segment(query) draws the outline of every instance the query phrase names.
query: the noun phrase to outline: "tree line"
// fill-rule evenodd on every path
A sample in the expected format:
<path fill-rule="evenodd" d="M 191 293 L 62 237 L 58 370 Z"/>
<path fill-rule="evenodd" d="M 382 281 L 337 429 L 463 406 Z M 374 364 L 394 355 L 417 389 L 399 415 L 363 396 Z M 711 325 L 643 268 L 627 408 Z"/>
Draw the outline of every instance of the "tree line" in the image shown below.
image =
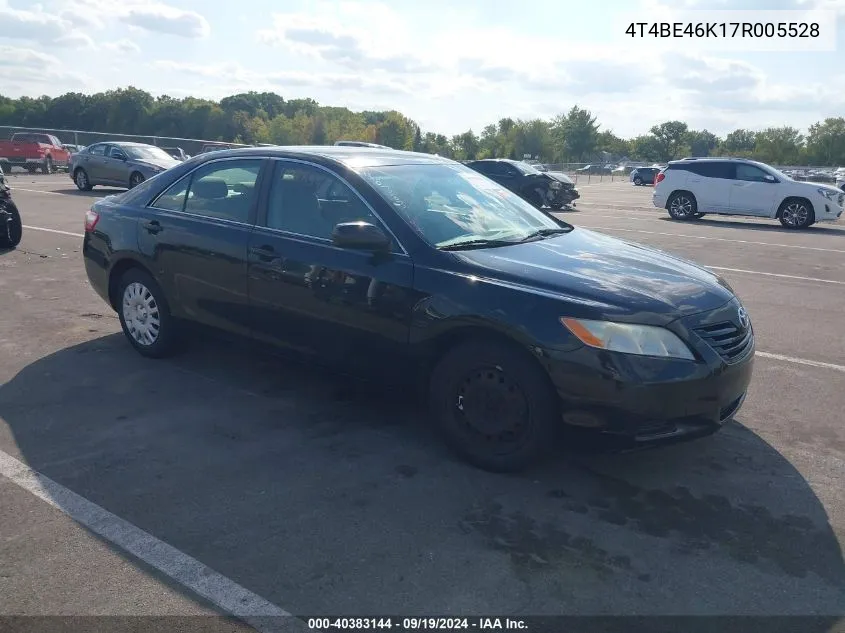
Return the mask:
<path fill-rule="evenodd" d="M 338 140 L 361 140 L 397 148 L 438 154 L 460 160 L 497 157 L 521 159 L 527 156 L 548 163 L 617 161 L 623 158 L 649 162 L 662 162 L 687 156 L 729 155 L 753 158 L 770 164 L 832 166 L 845 165 L 845 117 L 829 118 L 811 125 L 806 133 L 791 126 L 771 127 L 763 130 L 737 129 L 722 138 L 706 130 L 695 130 L 682 121 L 668 121 L 652 127 L 647 133 L 626 140 L 601 127 L 593 113 L 576 105 L 550 120 L 502 118 L 477 132 L 470 130 L 450 137 L 430 131 L 423 132 L 415 122 L 398 111 L 352 111 L 344 107 L 324 106 L 312 99 L 286 99 L 275 93 L 253 91 L 229 96 L 218 101 L 189 97 L 177 99 L 166 95 L 157 97 L 132 86 L 95 94 L 69 93 L 56 97 L 23 97 L 16 99 L 0 96 L 0 125 L 38 128 L 69 129 L 137 135 L 192 138 L 251 144 L 331 144 Z"/>

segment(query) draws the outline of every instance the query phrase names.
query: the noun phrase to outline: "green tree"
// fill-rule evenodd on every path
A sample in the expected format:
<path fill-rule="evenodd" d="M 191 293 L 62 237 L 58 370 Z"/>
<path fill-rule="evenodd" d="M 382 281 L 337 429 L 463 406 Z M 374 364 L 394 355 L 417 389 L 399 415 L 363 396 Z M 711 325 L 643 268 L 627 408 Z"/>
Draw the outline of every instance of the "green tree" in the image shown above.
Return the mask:
<path fill-rule="evenodd" d="M 596 150 L 598 142 L 599 126 L 596 122 L 596 117 L 587 110 L 574 105 L 567 114 L 556 117 L 552 124 L 553 134 L 557 147 L 562 149 L 561 153 L 564 160 L 573 160 L 577 162 L 582 162 Z"/>
<path fill-rule="evenodd" d="M 689 130 L 686 134 L 685 141 L 689 148 L 689 155 L 695 157 L 703 157 L 710 156 L 714 149 L 718 146 L 720 139 L 715 135 L 705 129 L 700 131 L 694 130 Z"/>
<path fill-rule="evenodd" d="M 721 144 L 721 146 L 724 152 L 731 155 L 750 155 L 754 152 L 756 144 L 756 133 L 750 130 L 744 129 L 736 129 L 728 134 Z"/>
<path fill-rule="evenodd" d="M 687 124 L 680 121 L 668 121 L 652 127 L 650 131 L 657 141 L 660 152 L 657 160 L 664 162 L 677 158 L 681 158 L 681 154 L 688 130 Z"/>
<path fill-rule="evenodd" d="M 788 126 L 781 127 L 771 127 L 757 133 L 755 145 L 755 156 L 763 162 L 778 165 L 791 165 L 799 162 L 804 141 L 804 137 L 798 129 Z"/>
<path fill-rule="evenodd" d="M 806 141 L 808 158 L 815 164 L 819 165 L 838 166 L 845 165 L 845 118 L 840 117 L 836 118 L 828 118 L 821 122 L 813 124 L 809 128 Z"/>
<path fill-rule="evenodd" d="M 659 140 L 653 135 L 641 135 L 631 140 L 631 148 L 632 158 L 648 162 L 656 162 L 662 160 L 662 156 L 664 149 Z"/>

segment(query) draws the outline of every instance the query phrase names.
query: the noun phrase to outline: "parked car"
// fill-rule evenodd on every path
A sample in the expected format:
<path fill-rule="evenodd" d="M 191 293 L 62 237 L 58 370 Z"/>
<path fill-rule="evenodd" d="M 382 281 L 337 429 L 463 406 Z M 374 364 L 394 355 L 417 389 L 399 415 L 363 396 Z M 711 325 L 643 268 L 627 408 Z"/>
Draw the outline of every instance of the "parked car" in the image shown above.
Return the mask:
<path fill-rule="evenodd" d="M 227 149 L 236 149 L 244 146 L 240 145 L 227 143 L 208 143 L 203 145 L 199 153 L 202 154 L 210 152 L 226 150 Z"/>
<path fill-rule="evenodd" d="M 142 355 L 162 358 L 178 348 L 181 324 L 200 324 L 221 329 L 395 385 L 418 379 L 427 393 L 433 419 L 452 447 L 473 464 L 495 471 L 522 470 L 543 456 L 564 424 L 586 426 L 634 446 L 690 439 L 715 432 L 741 407 L 752 375 L 755 341 L 748 314 L 727 283 L 712 272 L 679 258 L 554 220 L 501 185 L 454 161 L 419 153 L 330 146 L 233 150 L 196 157 L 125 193 L 96 200 L 86 216 L 82 255 L 91 286 L 116 311 L 128 342 Z"/>
<path fill-rule="evenodd" d="M 162 150 L 175 159 L 181 162 L 186 160 L 191 157 L 180 147 L 163 147 Z"/>
<path fill-rule="evenodd" d="M 735 158 L 707 158 L 672 161 L 658 175 L 653 195 L 653 204 L 659 208 L 665 208 L 673 219 L 680 220 L 698 219 L 706 213 L 776 218 L 787 228 L 798 229 L 806 228 L 817 222 L 835 221 L 841 216 L 845 202 L 845 193 L 831 185 L 796 181 L 768 165 L 751 160 Z"/>
<path fill-rule="evenodd" d="M 0 167 L 0 248 L 14 248 L 19 244 L 22 238 L 22 220 L 18 209 L 11 197 L 11 191 L 2 167 Z"/>
<path fill-rule="evenodd" d="M 837 177 L 836 183 L 835 183 L 837 187 L 841 189 L 844 193 L 845 191 L 845 174 L 842 175 Z"/>
<path fill-rule="evenodd" d="M 523 162 L 506 159 L 484 159 L 466 162 L 467 166 L 509 189 L 539 209 L 545 206 L 558 210 L 572 203 L 581 196 L 572 180 L 565 175 L 557 172 L 540 171 L 533 166 Z"/>
<path fill-rule="evenodd" d="M 68 167 L 70 154 L 63 146 L 60 140 L 52 134 L 23 132 L 13 134 L 9 141 L 4 140 L 0 141 L 0 165 L 6 174 L 10 174 L 12 167 L 20 167 L 33 174 L 40 169 L 44 174 L 53 173 L 58 169 Z"/>
<path fill-rule="evenodd" d="M 576 174 L 585 175 L 592 174 L 590 175 L 608 174 L 612 174 L 612 167 L 605 165 L 594 165 L 590 164 L 575 170 Z"/>
<path fill-rule="evenodd" d="M 88 191 L 98 185 L 114 186 L 132 188 L 173 166 L 181 163 L 158 147 L 146 144 L 126 142 L 94 143 L 73 156 L 69 173 L 79 190 Z"/>
<path fill-rule="evenodd" d="M 654 167 L 639 167 L 632 170 L 630 174 L 630 179 L 633 184 L 638 186 L 643 185 L 653 185 L 657 175 L 661 171 L 660 168 Z"/>

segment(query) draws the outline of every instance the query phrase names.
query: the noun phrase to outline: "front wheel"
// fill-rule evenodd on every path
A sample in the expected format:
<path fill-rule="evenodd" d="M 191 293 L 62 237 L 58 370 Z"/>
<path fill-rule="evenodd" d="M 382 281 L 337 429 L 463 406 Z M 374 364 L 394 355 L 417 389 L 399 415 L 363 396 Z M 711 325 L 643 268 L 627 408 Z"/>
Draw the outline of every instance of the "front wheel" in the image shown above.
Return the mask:
<path fill-rule="evenodd" d="M 126 272 L 121 279 L 118 297 L 118 315 L 124 334 L 135 349 L 142 355 L 153 358 L 161 358 L 169 355 L 174 351 L 176 338 L 175 329 L 176 325 L 170 314 L 167 302 L 162 289 L 150 275 L 141 269 L 133 268 Z"/>
<path fill-rule="evenodd" d="M 667 205 L 668 213 L 673 219 L 682 221 L 692 219 L 697 212 L 697 203 L 695 199 L 691 194 L 684 192 L 680 192 L 672 195 Z"/>
<path fill-rule="evenodd" d="M 129 183 L 129 188 L 131 189 L 138 186 L 145 181 L 145 177 L 139 172 L 133 172 L 130 178 Z"/>
<path fill-rule="evenodd" d="M 479 468 L 494 472 L 514 472 L 523 470 L 540 460 L 549 448 L 559 423 L 559 406 L 557 396 L 542 368 L 530 357 L 528 352 L 499 341 L 475 340 L 458 346 L 443 357 L 432 372 L 429 389 L 431 409 L 448 444 L 459 456 Z"/>
<path fill-rule="evenodd" d="M 84 169 L 80 168 L 75 171 L 74 176 L 74 181 L 78 189 L 82 191 L 90 191 L 93 186 L 90 182 L 87 172 Z"/>
<path fill-rule="evenodd" d="M 0 226 L 0 247 L 5 248 L 14 248 L 19 245 L 22 238 L 22 221 L 18 210 L 14 204 L 0 202 L 0 222 L 2 222 L 2 226 Z"/>
<path fill-rule="evenodd" d="M 815 222 L 814 213 L 812 208 L 807 201 L 799 199 L 787 199 L 782 204 L 778 214 L 778 218 L 783 226 L 790 229 L 803 229 L 809 227 Z"/>

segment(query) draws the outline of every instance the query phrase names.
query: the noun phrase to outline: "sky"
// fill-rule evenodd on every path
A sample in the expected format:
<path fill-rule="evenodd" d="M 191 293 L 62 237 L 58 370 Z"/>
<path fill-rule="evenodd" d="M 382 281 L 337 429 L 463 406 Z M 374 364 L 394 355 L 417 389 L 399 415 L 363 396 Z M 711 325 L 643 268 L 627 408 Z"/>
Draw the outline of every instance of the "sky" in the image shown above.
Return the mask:
<path fill-rule="evenodd" d="M 845 0 L 531 0 L 525 3 L 514 0 L 255 0 L 42 0 L 0 0 L 0 94 L 13 97 L 101 91 L 132 85 L 158 95 L 216 98 L 250 90 L 275 92 L 287 99 L 310 97 L 324 105 L 345 106 L 355 110 L 397 109 L 428 131 L 452 135 L 471 129 L 477 132 L 500 118 L 550 118 L 578 104 L 596 114 L 601 128 L 625 137 L 646 133 L 652 125 L 675 118 L 723 136 L 732 129 L 790 125 L 803 129 L 824 117 L 845 116 Z M 772 17 L 763 10 L 801 10 L 775 19 L 806 20 L 810 11 L 819 11 L 824 38 L 781 44 L 769 40 L 657 39 L 625 36 L 629 22 L 703 21 L 694 11 L 707 10 L 707 21 L 737 17 L 723 11 L 744 10 L 742 16 L 762 22 Z"/>

